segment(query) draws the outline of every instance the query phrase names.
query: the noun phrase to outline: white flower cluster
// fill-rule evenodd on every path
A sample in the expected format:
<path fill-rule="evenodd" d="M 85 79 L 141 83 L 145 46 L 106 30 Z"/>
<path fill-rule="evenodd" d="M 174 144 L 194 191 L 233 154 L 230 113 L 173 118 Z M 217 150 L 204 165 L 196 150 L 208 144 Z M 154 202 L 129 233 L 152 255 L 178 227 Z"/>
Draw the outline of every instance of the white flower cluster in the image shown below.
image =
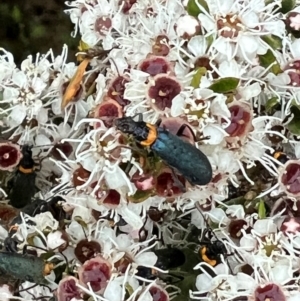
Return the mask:
<path fill-rule="evenodd" d="M 171 298 L 192 298 L 211 301 L 232 300 L 299 300 L 299 287 L 300 179 L 300 8 L 298 1 L 228 0 L 187 1 L 173 0 L 77 0 L 67 2 L 67 12 L 75 26 L 74 35 L 81 35 L 80 51 L 77 56 L 78 64 L 66 62 L 67 46 L 57 58 L 51 50 L 45 55 L 30 56 L 17 68 L 12 54 L 1 48 L 0 63 L 0 113 L 1 141 L 32 145 L 33 157 L 41 160 L 36 182 L 39 192 L 34 196 L 48 200 L 58 196 L 64 199 L 62 212 L 48 211 L 23 218 L 14 235 L 20 249 L 29 242 L 50 252 L 57 267 L 48 278 L 49 288 L 32 288 L 24 282 L 20 298 L 51 296 L 53 289 L 58 301 L 91 300 L 115 301 L 126 300 L 160 301 Z M 213 176 L 209 184 L 204 186 L 191 185 L 185 178 L 186 174 L 174 170 L 156 154 L 116 128 L 115 119 L 142 115 L 144 121 L 152 125 L 161 120 L 161 127 L 176 135 L 186 125 L 181 136 L 203 151 L 212 166 Z M 188 161 L 190 177 L 195 173 L 195 158 L 183 150 L 177 159 L 170 151 L 169 158 Z M 160 256 L 158 250 L 179 250 L 186 259 L 184 263 L 171 256 Z M 0 147 L 0 170 L 9 170 L 4 164 L 13 155 Z M 0 295 L 13 295 L 6 285 L 1 288 Z M 170 280 L 173 270 L 179 279 L 175 287 Z M 64 266 L 67 273 L 63 278 L 55 271 Z M 6 187 L 2 184 L 0 192 L 6 196 Z M 1 239 L 9 234 L 3 227 Z M 193 230 L 197 232 L 196 239 L 191 238 Z M 10 165 L 16 168 L 16 161 Z M 39 255 L 46 252 L 38 250 Z"/>

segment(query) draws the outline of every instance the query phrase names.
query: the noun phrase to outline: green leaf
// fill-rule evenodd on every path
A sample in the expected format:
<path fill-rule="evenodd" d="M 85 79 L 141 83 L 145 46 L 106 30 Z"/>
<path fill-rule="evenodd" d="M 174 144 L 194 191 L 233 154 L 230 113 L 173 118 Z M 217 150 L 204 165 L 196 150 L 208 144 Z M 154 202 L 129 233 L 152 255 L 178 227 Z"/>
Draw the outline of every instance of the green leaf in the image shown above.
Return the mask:
<path fill-rule="evenodd" d="M 266 218 L 266 210 L 264 201 L 261 198 L 258 205 L 258 215 L 259 219 L 263 219 Z"/>
<path fill-rule="evenodd" d="M 14 6 L 11 14 L 14 20 L 14 21 L 19 22 L 21 22 L 22 18 L 22 14 L 18 6 Z"/>
<path fill-rule="evenodd" d="M 270 46 L 273 47 L 271 48 L 275 50 L 277 49 L 281 49 L 282 47 L 282 38 L 281 40 L 278 36 L 272 35 L 266 35 L 268 36 L 263 36 L 262 39 L 263 40 Z"/>
<path fill-rule="evenodd" d="M 289 12 L 294 9 L 295 5 L 296 5 L 296 1 L 294 0 L 282 0 L 281 5 L 281 7 L 280 12 L 281 12 L 285 14 Z"/>
<path fill-rule="evenodd" d="M 220 208 L 225 211 L 227 207 L 227 206 L 234 205 L 244 205 L 245 201 L 244 196 L 239 196 L 239 197 L 228 200 L 228 202 L 226 199 L 226 206 L 220 205 L 217 207 Z"/>
<path fill-rule="evenodd" d="M 90 46 L 86 43 L 84 41 L 80 40 L 79 43 L 78 50 L 82 52 L 87 51 L 90 49 Z"/>
<path fill-rule="evenodd" d="M 83 228 L 87 228 L 87 224 L 86 223 L 82 218 L 81 216 L 75 216 L 73 219 L 80 224 Z"/>
<path fill-rule="evenodd" d="M 209 49 L 210 45 L 211 46 L 215 39 L 214 36 L 214 34 L 209 34 L 211 35 L 206 36 L 206 38 L 205 38 Z"/>
<path fill-rule="evenodd" d="M 218 80 L 209 87 L 209 89 L 210 89 L 217 93 L 228 93 L 236 89 L 238 85 L 240 80 L 238 78 L 230 77 L 226 77 L 228 78 L 223 78 Z"/>
<path fill-rule="evenodd" d="M 204 67 L 199 67 L 194 75 L 191 81 L 191 86 L 195 88 L 198 88 L 200 84 L 202 76 L 207 72 L 207 69 Z"/>
<path fill-rule="evenodd" d="M 269 68 L 271 65 L 272 63 L 272 67 L 270 69 L 270 71 L 276 75 L 282 72 L 282 71 L 279 64 L 276 59 L 272 51 L 270 50 L 268 50 L 266 54 L 262 55 L 259 55 L 260 63 L 262 67 Z"/>
<path fill-rule="evenodd" d="M 281 4 L 280 6 L 276 5 L 274 8 L 274 9 L 278 9 L 278 11 L 285 14 L 292 10 L 295 6 L 296 5 L 296 1 L 294 0 L 282 0 Z M 274 2 L 274 0 L 265 0 L 265 5 L 273 4 Z"/>
<path fill-rule="evenodd" d="M 202 0 L 189 0 L 187 5 L 186 9 L 189 15 L 196 17 L 198 17 L 199 14 L 203 12 L 199 6 L 198 7 L 197 3 L 201 5 L 205 10 L 207 12 L 209 12 L 209 9 L 207 4 L 206 1 Z"/>
<path fill-rule="evenodd" d="M 127 282 L 126 281 L 125 288 L 129 295 L 130 297 L 134 292 L 134 290 L 131 285 Z"/>
<path fill-rule="evenodd" d="M 300 111 L 298 107 L 294 106 L 292 107 L 291 108 L 291 113 L 294 115 L 292 120 L 287 125 L 288 130 L 293 134 L 296 135 L 300 135 Z"/>
<path fill-rule="evenodd" d="M 191 300 L 189 297 L 189 291 L 193 291 L 196 290 L 195 284 L 196 282 L 196 276 L 192 274 L 193 275 L 186 273 L 183 280 L 175 284 L 180 289 L 180 293 L 172 300 L 177 301 L 186 301 Z"/>
<path fill-rule="evenodd" d="M 133 203 L 140 203 L 144 201 L 148 198 L 153 195 L 153 191 L 151 190 L 147 190 L 143 191 L 141 190 L 137 190 L 135 194 L 131 196 L 128 196 L 129 201 Z"/>
<path fill-rule="evenodd" d="M 266 111 L 269 112 L 276 106 L 280 103 L 278 98 L 277 97 L 273 97 L 269 99 L 268 99 L 265 106 Z"/>

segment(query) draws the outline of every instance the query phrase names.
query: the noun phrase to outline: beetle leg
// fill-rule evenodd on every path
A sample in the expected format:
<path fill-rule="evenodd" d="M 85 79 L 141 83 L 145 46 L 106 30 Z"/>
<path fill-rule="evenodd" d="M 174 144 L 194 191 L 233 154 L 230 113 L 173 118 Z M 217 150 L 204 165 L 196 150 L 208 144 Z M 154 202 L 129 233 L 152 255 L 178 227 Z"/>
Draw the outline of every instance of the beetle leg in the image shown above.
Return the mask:
<path fill-rule="evenodd" d="M 4 247 L 7 252 L 16 253 L 18 252 L 17 244 L 18 246 L 18 241 L 10 236 L 9 236 L 5 238 L 4 243 Z"/>
<path fill-rule="evenodd" d="M 204 245 L 209 246 L 213 245 L 213 242 L 212 242 L 208 240 L 200 240 L 199 243 L 200 245 Z"/>
<path fill-rule="evenodd" d="M 175 285 L 177 283 L 182 282 L 180 281 L 184 280 L 184 276 L 180 275 L 178 275 L 175 273 L 170 273 L 170 272 L 166 275 L 162 274 L 160 275 L 160 279 L 161 279 L 169 284 Z M 164 277 L 165 276 L 167 277 Z"/>
<path fill-rule="evenodd" d="M 19 242 L 17 238 L 13 235 L 17 232 L 18 228 L 18 224 L 11 225 L 8 231 L 8 236 L 5 238 L 4 243 L 4 247 L 6 251 L 13 253 L 17 253 L 18 251 L 18 247 L 17 247 Z"/>
<path fill-rule="evenodd" d="M 8 180 L 7 185 L 7 190 L 10 191 L 11 191 L 14 185 L 14 179 L 15 179 L 13 176 L 12 178 Z"/>
<path fill-rule="evenodd" d="M 186 128 L 188 128 L 191 133 L 193 137 L 194 141 L 196 141 L 196 137 L 191 127 L 187 124 L 182 124 L 177 132 L 176 136 L 184 136 L 183 133 Z M 212 137 L 208 136 L 203 136 L 205 137 L 199 138 L 197 142 L 205 140 L 208 140 Z"/>
<path fill-rule="evenodd" d="M 138 113 L 132 117 L 134 119 L 137 115 L 138 117 L 138 122 L 144 121 L 143 120 L 143 114 L 142 113 Z"/>
<path fill-rule="evenodd" d="M 162 120 L 163 119 L 159 118 L 156 123 L 155 123 L 157 127 L 159 127 L 162 121 Z M 162 127 L 165 129 L 165 126 Z"/>
<path fill-rule="evenodd" d="M 179 136 L 184 136 L 183 133 L 186 128 L 189 129 L 189 130 L 191 133 L 193 137 L 194 141 L 196 141 L 196 137 L 195 134 L 190 126 L 186 124 L 182 124 L 178 130 L 176 135 Z"/>
<path fill-rule="evenodd" d="M 176 173 L 172 167 L 171 170 L 171 175 L 175 185 L 180 189 L 182 193 L 185 193 L 187 191 L 185 186 L 181 183 Z"/>
<path fill-rule="evenodd" d="M 210 234 L 211 230 L 210 228 L 205 228 L 202 232 L 201 230 L 201 235 L 197 236 L 199 237 L 199 241 L 202 241 L 204 243 L 210 242 L 211 236 L 207 237 L 207 234 Z"/>
<path fill-rule="evenodd" d="M 201 138 L 199 138 L 197 142 L 201 141 L 208 140 L 212 137 L 210 136 L 205 136 Z"/>
<path fill-rule="evenodd" d="M 39 167 L 40 168 L 35 168 L 36 173 L 37 172 L 41 171 L 42 165 L 43 159 L 44 161 L 47 157 L 48 159 L 48 156 L 46 156 L 43 158 L 42 159 L 40 158 L 39 157 L 42 152 L 42 151 L 41 149 L 37 156 L 38 158 L 38 163 L 35 163 L 34 165 Z"/>
<path fill-rule="evenodd" d="M 22 254 L 25 255 L 27 252 L 27 245 L 25 244 L 23 248 Z"/>
<path fill-rule="evenodd" d="M 145 225 L 147 221 L 148 217 L 147 215 L 144 223 L 142 227 L 142 229 L 141 227 L 138 233 L 140 243 L 141 242 L 145 241 L 146 238 L 148 234 L 148 232 L 145 228 Z"/>
<path fill-rule="evenodd" d="M 35 284 L 27 288 L 22 289 L 17 291 L 16 293 L 19 293 L 25 291 L 31 295 L 32 295 L 34 299 L 32 300 L 39 300 L 45 298 L 49 298 L 50 301 L 50 298 L 53 298 L 49 296 L 48 297 L 44 297 L 44 296 L 36 298 L 33 294 L 28 291 L 29 290 L 33 288 L 34 288 L 39 285 L 42 286 L 43 286 L 48 288 L 50 292 L 52 292 L 51 288 L 48 285 L 44 284 Z"/>
<path fill-rule="evenodd" d="M 35 295 L 33 300 L 36 301 L 40 300 L 45 301 L 47 299 L 49 301 L 57 301 L 58 299 L 54 296 L 43 296 L 36 298 Z M 46 286 L 50 291 L 51 292 L 52 292 L 53 294 L 54 290 L 51 290 L 50 287 L 42 284 L 39 285 L 44 286 Z M 29 288 L 25 289 L 26 290 Z M 30 288 L 32 288 L 31 286 Z"/>
<path fill-rule="evenodd" d="M 5 269 L 0 268 L 0 276 L 5 276 L 6 274 L 6 273 Z"/>
<path fill-rule="evenodd" d="M 130 162 L 132 157 L 131 156 L 130 161 L 126 162 L 128 163 L 124 171 L 124 172 L 126 175 L 129 174 L 130 171 L 133 166 L 134 165 Z"/>
<path fill-rule="evenodd" d="M 23 289 L 17 291 L 17 293 L 24 291 L 25 291 L 31 295 L 34 299 L 35 300 L 36 300 L 34 295 L 32 293 L 28 292 L 28 290 L 33 288 L 39 285 L 37 284 L 35 284 L 27 288 Z"/>
<path fill-rule="evenodd" d="M 32 216 L 34 216 L 40 213 L 47 212 L 49 208 L 50 204 L 47 204 L 49 203 L 43 200 L 39 200 L 40 202 L 36 207 L 31 215 Z"/>

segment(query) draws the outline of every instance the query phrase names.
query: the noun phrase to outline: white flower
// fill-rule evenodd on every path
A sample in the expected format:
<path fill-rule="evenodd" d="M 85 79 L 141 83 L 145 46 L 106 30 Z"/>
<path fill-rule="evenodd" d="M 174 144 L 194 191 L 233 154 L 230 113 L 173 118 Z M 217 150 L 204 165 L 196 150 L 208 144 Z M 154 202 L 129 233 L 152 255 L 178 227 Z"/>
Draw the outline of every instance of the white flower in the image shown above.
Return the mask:
<path fill-rule="evenodd" d="M 55 230 L 58 228 L 58 221 L 55 220 L 50 212 L 44 212 L 46 213 L 41 213 L 36 215 L 34 218 L 29 218 L 36 223 L 35 227 L 42 231 L 47 228 L 49 228 Z"/>
<path fill-rule="evenodd" d="M 46 286 L 42 286 L 38 285 L 33 287 L 32 283 L 27 281 L 21 284 L 22 293 L 21 291 L 20 294 L 21 297 L 25 299 L 22 300 L 32 300 L 33 296 L 36 298 L 44 297 L 48 298 L 54 295 L 50 288 L 52 287 L 52 289 L 55 288 L 53 285 Z"/>
<path fill-rule="evenodd" d="M 214 32 L 216 38 L 211 47 L 214 48 L 217 53 L 220 53 L 230 60 L 237 56 L 250 64 L 256 64 L 255 58 L 257 54 L 265 54 L 268 48 L 269 48 L 257 34 L 258 29 L 259 30 L 267 35 L 271 32 L 283 38 L 284 34 L 284 22 L 276 20 L 275 13 L 273 18 L 266 18 L 274 9 L 274 5 L 265 5 L 263 1 L 257 0 L 250 3 L 246 1 L 239 3 L 232 1 L 227 1 L 221 4 L 219 1 L 210 1 L 207 3 L 209 7 L 209 13 L 199 15 L 199 20 L 207 32 Z M 261 20 L 261 18 L 263 11 L 265 14 L 265 19 Z M 257 9 L 259 4 L 260 9 Z"/>
<path fill-rule="evenodd" d="M 0 297 L 2 301 L 7 301 L 11 300 L 12 296 L 13 298 L 13 294 L 10 290 L 10 287 L 7 285 L 5 284 L 0 287 Z"/>
<path fill-rule="evenodd" d="M 2 71 L 0 77 L 0 82 L 4 84 L 5 84 L 7 80 L 9 82 L 12 75 L 16 67 L 14 62 L 14 58 L 12 54 L 2 48 L 0 48 L 0 51 L 4 53 L 0 55 L 0 66 Z"/>
<path fill-rule="evenodd" d="M 118 8 L 113 1 L 108 1 L 104 0 L 93 6 L 89 7 L 89 9 L 83 12 L 83 13 L 80 17 L 80 21 L 79 25 L 82 36 L 82 40 L 89 45 L 92 46 L 96 45 L 101 39 L 103 44 L 104 49 L 111 49 L 113 45 L 114 40 L 113 36 L 110 32 L 114 29 L 119 31 L 123 29 L 125 16 L 118 13 Z"/>
<path fill-rule="evenodd" d="M 47 239 L 47 244 L 48 248 L 54 250 L 66 243 L 66 242 L 62 237 L 62 232 L 60 231 L 56 231 L 48 234 Z"/>

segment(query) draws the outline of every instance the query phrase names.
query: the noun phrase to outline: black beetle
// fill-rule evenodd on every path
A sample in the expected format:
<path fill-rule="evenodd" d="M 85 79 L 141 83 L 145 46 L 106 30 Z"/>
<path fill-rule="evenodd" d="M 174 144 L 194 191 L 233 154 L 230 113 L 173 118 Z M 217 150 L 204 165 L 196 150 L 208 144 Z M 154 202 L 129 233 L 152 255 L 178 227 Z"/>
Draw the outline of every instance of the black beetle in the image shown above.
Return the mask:
<path fill-rule="evenodd" d="M 178 131 L 177 135 L 174 135 L 164 128 L 142 121 L 142 114 L 138 114 L 140 120 L 136 121 L 131 117 L 125 117 L 116 119 L 115 122 L 116 128 L 125 133 L 133 135 L 137 142 L 143 146 L 148 146 L 163 160 L 172 168 L 176 170 L 187 180 L 193 185 L 206 185 L 212 180 L 212 167 L 207 157 L 196 147 L 180 138 L 179 135 L 186 127 L 190 128 L 186 124 L 182 125 Z"/>
<path fill-rule="evenodd" d="M 281 151 L 277 150 L 279 151 L 275 151 L 272 156 L 274 156 L 272 157 L 281 163 L 284 164 L 288 161 L 290 160 L 289 156 L 285 153 Z"/>
<path fill-rule="evenodd" d="M 174 248 L 164 248 L 162 249 L 158 249 L 153 251 L 157 257 L 157 261 L 154 266 L 154 268 L 152 268 L 140 266 L 137 268 L 137 276 L 150 280 L 156 279 L 156 278 L 161 276 L 161 274 L 155 268 L 155 267 L 160 269 L 163 270 L 175 269 L 181 266 L 185 263 L 186 259 L 185 255 L 180 249 Z"/>
<path fill-rule="evenodd" d="M 199 203 L 197 201 L 196 206 L 196 207 L 199 212 L 202 216 L 207 226 L 202 236 L 206 238 L 201 241 L 200 242 L 201 246 L 198 250 L 198 254 L 200 258 L 201 261 L 205 262 L 211 266 L 213 267 L 221 263 L 221 256 L 222 254 L 225 258 L 230 255 L 228 253 L 227 255 L 227 250 L 223 241 L 217 238 L 217 237 L 211 228 L 208 224 L 203 214 Z M 207 232 L 209 235 L 209 237 L 206 237 Z M 211 240 L 214 236 L 215 240 Z"/>
<path fill-rule="evenodd" d="M 219 239 L 212 241 L 208 239 L 200 242 L 202 246 L 199 249 L 198 253 L 201 260 L 202 261 L 207 263 L 211 266 L 213 267 L 221 263 L 221 255 L 222 255 L 226 257 L 228 256 L 226 248 L 223 242 Z"/>
<path fill-rule="evenodd" d="M 22 222 L 21 212 L 30 216 L 33 217 L 38 214 L 46 212 L 50 212 L 56 220 L 57 220 L 62 224 L 66 216 L 65 212 L 64 212 L 60 203 L 65 202 L 63 198 L 59 196 L 54 196 L 51 200 L 47 201 L 39 199 L 34 200 L 23 208 L 22 208 L 20 213 L 12 220 L 9 226 L 10 228 L 7 236 L 4 242 L 4 246 L 7 251 L 12 252 L 17 252 L 17 247 L 18 241 L 13 237 L 17 230 L 19 224 L 23 223 Z"/>
<path fill-rule="evenodd" d="M 32 158 L 32 146 L 25 144 L 22 148 L 22 154 L 23 156 L 19 163 L 18 168 L 13 178 L 8 182 L 9 195 L 8 195 L 11 205 L 16 208 L 21 208 L 32 202 L 31 201 L 36 191 L 35 183 L 36 175 L 34 167 L 35 164 Z"/>

